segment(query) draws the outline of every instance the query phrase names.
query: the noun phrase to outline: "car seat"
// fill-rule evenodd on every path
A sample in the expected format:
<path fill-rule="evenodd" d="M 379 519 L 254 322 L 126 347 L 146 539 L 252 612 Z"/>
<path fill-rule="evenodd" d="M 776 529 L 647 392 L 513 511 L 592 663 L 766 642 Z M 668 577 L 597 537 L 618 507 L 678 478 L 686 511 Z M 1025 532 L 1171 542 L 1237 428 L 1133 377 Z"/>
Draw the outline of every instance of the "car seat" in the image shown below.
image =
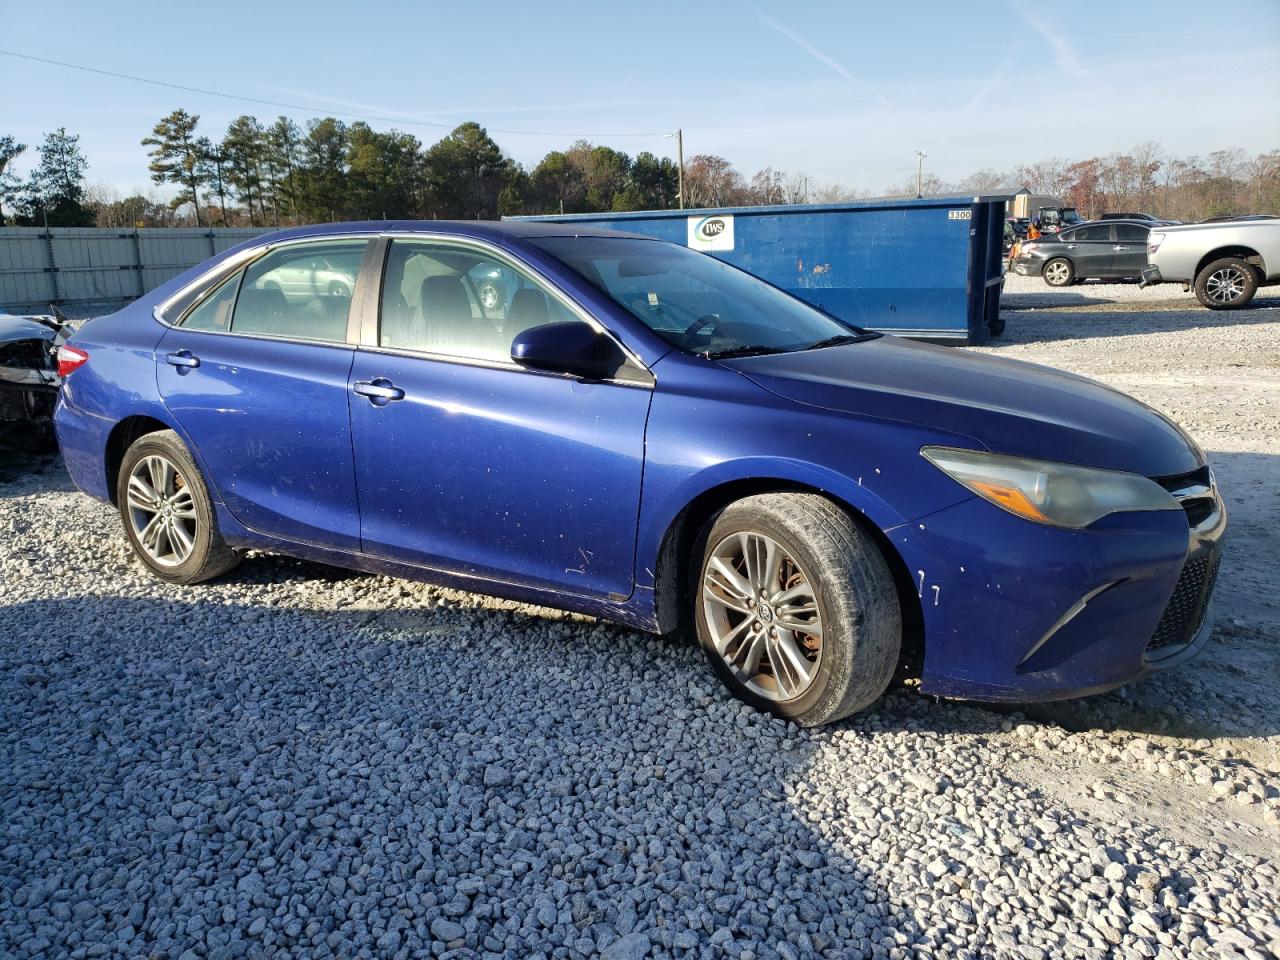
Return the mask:
<path fill-rule="evenodd" d="M 420 292 L 420 307 L 425 349 L 438 352 L 488 358 L 501 349 L 500 336 L 491 322 L 474 315 L 470 298 L 460 276 L 429 276 L 422 281 Z"/>

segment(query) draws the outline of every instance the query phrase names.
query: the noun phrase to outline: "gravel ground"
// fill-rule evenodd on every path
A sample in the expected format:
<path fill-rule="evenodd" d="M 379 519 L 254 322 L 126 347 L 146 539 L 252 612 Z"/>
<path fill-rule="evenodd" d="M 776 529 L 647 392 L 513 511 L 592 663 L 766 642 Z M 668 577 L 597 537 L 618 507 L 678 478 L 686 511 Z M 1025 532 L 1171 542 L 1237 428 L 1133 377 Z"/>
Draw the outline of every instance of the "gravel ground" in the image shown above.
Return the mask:
<path fill-rule="evenodd" d="M 283 559 L 254 555 L 231 578 L 198 588 L 163 587 L 129 562 L 113 514 L 73 492 L 56 460 L 0 467 L 0 956 L 210 957 L 928 957 L 1068 958 L 1205 956 L 1263 958 L 1280 953 L 1280 611 L 1275 594 L 1280 496 L 1280 305 L 1212 315 L 1165 291 L 1094 285 L 1059 291 L 1011 277 L 1005 337 L 986 350 L 1069 368 L 1121 386 L 1187 423 L 1212 456 L 1234 514 L 1213 646 L 1193 664 L 1117 693 L 1020 713 L 928 701 L 905 685 L 871 711 L 829 729 L 804 732 L 747 710 L 722 692 L 696 649 L 570 615 Z"/>

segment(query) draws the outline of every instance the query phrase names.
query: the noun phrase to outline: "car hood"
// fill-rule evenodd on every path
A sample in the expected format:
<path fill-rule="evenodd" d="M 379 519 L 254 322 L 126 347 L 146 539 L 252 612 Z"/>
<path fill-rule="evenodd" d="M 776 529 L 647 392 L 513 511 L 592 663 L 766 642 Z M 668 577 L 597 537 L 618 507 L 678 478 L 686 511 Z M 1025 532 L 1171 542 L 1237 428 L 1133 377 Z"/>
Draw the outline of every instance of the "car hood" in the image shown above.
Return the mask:
<path fill-rule="evenodd" d="M 970 437 L 993 452 L 1132 472 L 1154 477 L 1178 475 L 1196 469 L 1204 459 L 1192 440 L 1163 415 L 1121 392 L 1079 376 L 1030 363 L 969 353 L 886 336 L 845 346 L 727 360 L 723 363 L 774 394 L 799 403 L 861 416 L 895 420 Z"/>

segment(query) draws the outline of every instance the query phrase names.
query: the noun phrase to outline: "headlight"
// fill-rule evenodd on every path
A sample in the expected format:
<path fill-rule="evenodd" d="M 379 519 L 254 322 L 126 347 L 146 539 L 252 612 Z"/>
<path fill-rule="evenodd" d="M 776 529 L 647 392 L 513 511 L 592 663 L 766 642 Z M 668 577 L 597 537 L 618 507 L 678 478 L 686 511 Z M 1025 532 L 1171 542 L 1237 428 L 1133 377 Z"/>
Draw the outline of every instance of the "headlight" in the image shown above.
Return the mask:
<path fill-rule="evenodd" d="M 972 450 L 941 447 L 923 447 L 920 453 L 945 473 L 979 496 L 1020 517 L 1055 526 L 1082 528 L 1109 514 L 1126 511 L 1181 510 L 1176 500 L 1153 480 L 1136 474 L 1000 455 Z"/>

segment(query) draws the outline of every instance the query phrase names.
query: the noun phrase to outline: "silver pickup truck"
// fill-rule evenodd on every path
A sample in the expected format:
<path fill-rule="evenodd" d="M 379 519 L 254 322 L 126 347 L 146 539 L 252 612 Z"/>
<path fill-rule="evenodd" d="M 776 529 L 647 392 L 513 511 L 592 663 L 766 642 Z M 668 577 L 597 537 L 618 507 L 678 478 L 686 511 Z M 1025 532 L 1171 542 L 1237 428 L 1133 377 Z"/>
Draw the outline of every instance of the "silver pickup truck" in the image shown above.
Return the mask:
<path fill-rule="evenodd" d="M 1148 239 L 1148 265 L 1142 272 L 1142 286 L 1167 282 L 1179 282 L 1193 288 L 1200 303 L 1210 309 L 1235 309 L 1249 304 L 1259 287 L 1280 282 L 1280 218 L 1256 218 L 1197 224 L 1153 227 Z"/>

